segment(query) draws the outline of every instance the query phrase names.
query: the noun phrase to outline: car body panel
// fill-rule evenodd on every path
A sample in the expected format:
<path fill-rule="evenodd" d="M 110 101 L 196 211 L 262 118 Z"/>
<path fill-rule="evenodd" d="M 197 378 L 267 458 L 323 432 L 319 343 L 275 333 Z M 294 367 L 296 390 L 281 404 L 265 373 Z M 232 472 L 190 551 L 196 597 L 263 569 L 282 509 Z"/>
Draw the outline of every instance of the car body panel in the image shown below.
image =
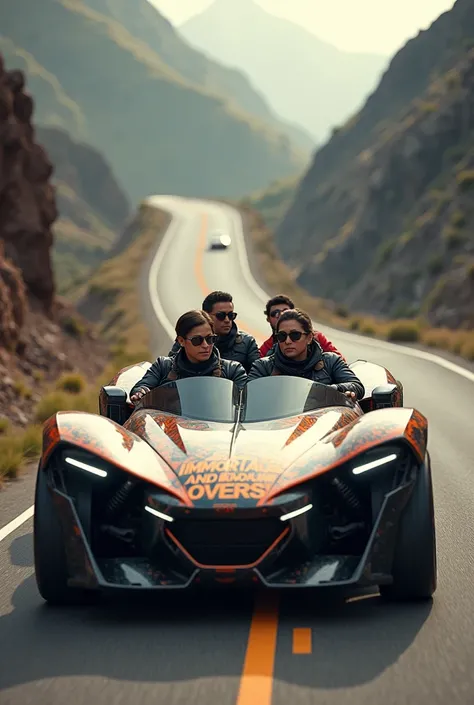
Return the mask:
<path fill-rule="evenodd" d="M 281 493 L 331 470 L 341 464 L 351 460 L 367 451 L 388 442 L 407 441 L 421 462 L 426 454 L 427 434 L 427 420 L 420 412 L 407 408 L 400 409 L 381 409 L 351 421 L 321 440 L 321 443 L 309 449 L 307 453 L 299 458 L 286 472 L 282 473 L 259 504 L 265 504 Z"/>
<path fill-rule="evenodd" d="M 169 467 L 157 454 L 146 441 L 107 418 L 84 412 L 76 411 L 72 412 L 64 411 L 55 413 L 45 424 L 43 431 L 43 446 L 41 464 L 45 465 L 59 443 L 66 443 L 85 450 L 138 477 L 167 490 L 186 504 L 191 504 L 178 479 Z"/>
<path fill-rule="evenodd" d="M 427 464 L 427 419 L 416 410 L 399 406 L 368 411 L 332 390 L 332 405 L 268 420 L 245 420 L 258 417 L 260 392 L 255 391 L 253 404 L 236 406 L 234 420 L 228 410 L 229 380 L 210 379 L 201 389 L 188 387 L 178 406 L 167 392 L 168 406 L 136 408 L 122 426 L 103 415 L 72 411 L 55 413 L 44 425 L 43 449 L 39 472 L 44 472 L 64 534 L 71 586 L 108 590 L 151 590 L 258 585 L 270 588 L 302 588 L 358 585 L 389 584 L 399 519 L 413 489 L 417 468 Z M 318 502 L 334 491 L 332 482 L 352 478 L 351 462 L 376 448 L 397 447 L 408 465 L 365 474 L 358 488 L 383 482 L 371 500 L 371 519 L 360 548 L 324 553 L 320 549 Z M 136 555 L 120 546 L 113 555 L 95 550 L 98 533 L 114 520 L 104 513 L 91 537 L 89 522 L 90 506 L 105 507 L 128 484 L 133 484 L 139 495 L 133 502 L 133 526 L 139 526 L 140 538 Z M 105 460 L 111 467 L 106 481 L 82 471 L 62 469 L 62 447 L 73 453 L 75 448 Z M 366 387 L 366 399 L 370 401 L 371 390 L 379 385 L 398 384 L 387 369 L 361 361 L 353 364 Z M 214 404 L 219 385 L 228 385 L 220 406 L 228 421 L 206 421 L 192 415 L 204 405 Z M 111 381 L 128 392 L 151 364 L 145 361 L 121 370 Z M 289 404 L 287 397 L 275 389 L 275 403 Z M 300 398 L 295 391 L 296 404 L 304 404 L 305 388 L 303 384 Z M 353 521 L 335 514 L 335 524 Z M 295 508 L 309 511 L 287 519 Z M 280 376 L 267 383 L 285 386 Z M 170 413 L 178 408 L 195 410 L 191 413 Z M 101 391 L 100 410 L 107 408 Z M 394 478 L 385 487 L 383 477 Z M 57 475 L 63 477 L 63 487 L 58 484 Z M 73 497 L 78 486 L 80 499 Z"/>
<path fill-rule="evenodd" d="M 243 507 L 264 504 L 283 492 L 332 469 L 366 451 L 388 441 L 406 440 L 421 460 L 426 452 L 426 418 L 412 409 L 382 409 L 365 416 L 355 410 L 336 407 L 288 419 L 245 424 L 234 431 L 234 424 L 203 423 L 150 410 L 138 410 L 122 427 L 108 419 L 83 412 L 58 412 L 45 428 L 44 462 L 60 440 L 90 451 L 129 472 L 171 492 L 188 505 L 214 506 L 232 501 Z M 212 450 L 208 445 L 212 433 Z"/>

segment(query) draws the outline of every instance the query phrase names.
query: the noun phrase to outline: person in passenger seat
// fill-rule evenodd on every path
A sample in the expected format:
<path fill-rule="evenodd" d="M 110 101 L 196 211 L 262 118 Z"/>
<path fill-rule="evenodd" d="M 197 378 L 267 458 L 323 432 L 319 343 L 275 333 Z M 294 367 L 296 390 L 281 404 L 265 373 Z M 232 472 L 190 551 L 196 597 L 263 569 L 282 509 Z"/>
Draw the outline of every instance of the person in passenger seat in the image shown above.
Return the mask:
<path fill-rule="evenodd" d="M 279 294 L 270 299 L 266 305 L 265 315 L 272 328 L 272 334 L 259 348 L 260 357 L 264 357 L 268 355 L 276 345 L 276 336 L 275 331 L 278 318 L 284 311 L 295 308 L 294 302 L 287 295 Z M 319 344 L 324 352 L 333 352 L 339 355 L 345 360 L 345 358 L 332 342 L 320 331 L 314 331 L 315 339 Z"/>
<path fill-rule="evenodd" d="M 248 382 L 258 378 L 273 375 L 285 375 L 302 377 L 323 384 L 332 386 L 353 400 L 359 400 L 363 398 L 365 391 L 364 386 L 340 355 L 333 352 L 324 352 L 315 338 L 310 317 L 304 311 L 295 308 L 284 311 L 278 318 L 276 325 L 276 332 L 277 343 L 274 353 L 262 358 L 254 363 L 248 377 Z"/>
<path fill-rule="evenodd" d="M 168 382 L 184 378 L 198 376 L 210 376 L 226 378 L 232 381 L 240 388 L 246 385 L 247 374 L 239 362 L 222 359 L 215 345 L 216 337 L 212 320 L 206 311 L 192 310 L 185 313 L 178 319 L 175 329 L 180 350 L 173 357 L 159 356 L 141 379 L 130 389 L 130 402 L 135 403 L 149 391 Z"/>
<path fill-rule="evenodd" d="M 260 357 L 255 337 L 238 329 L 236 322 L 237 314 L 234 310 L 233 298 L 231 294 L 221 291 L 213 291 L 202 301 L 202 309 L 210 315 L 217 338 L 215 345 L 223 359 L 239 362 L 248 373 L 254 361 Z M 170 357 L 174 355 L 181 349 L 176 341 L 169 353 Z"/>

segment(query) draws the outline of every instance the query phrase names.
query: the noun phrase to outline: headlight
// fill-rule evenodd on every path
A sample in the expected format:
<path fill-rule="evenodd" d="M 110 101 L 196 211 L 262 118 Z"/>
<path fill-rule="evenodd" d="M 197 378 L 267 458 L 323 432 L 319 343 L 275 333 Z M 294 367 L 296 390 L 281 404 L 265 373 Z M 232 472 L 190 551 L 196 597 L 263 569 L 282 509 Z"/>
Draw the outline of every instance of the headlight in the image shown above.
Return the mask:
<path fill-rule="evenodd" d="M 305 513 L 313 508 L 313 504 L 307 504 L 307 505 L 283 515 L 280 518 L 281 521 L 286 521 L 302 514 Z"/>
<path fill-rule="evenodd" d="M 85 471 L 101 477 L 107 477 L 107 472 L 100 468 L 95 466 L 81 461 L 67 455 L 64 459 L 66 463 Z"/>
<path fill-rule="evenodd" d="M 379 458 L 354 467 L 352 469 L 352 474 L 357 475 L 363 473 L 374 468 L 376 468 L 391 462 L 397 459 L 398 455 L 396 453 L 392 453 Z"/>
<path fill-rule="evenodd" d="M 163 512 L 161 512 L 149 506 L 145 505 L 144 510 L 160 519 L 165 520 L 163 521 L 173 522 L 174 518 L 167 514 Z"/>

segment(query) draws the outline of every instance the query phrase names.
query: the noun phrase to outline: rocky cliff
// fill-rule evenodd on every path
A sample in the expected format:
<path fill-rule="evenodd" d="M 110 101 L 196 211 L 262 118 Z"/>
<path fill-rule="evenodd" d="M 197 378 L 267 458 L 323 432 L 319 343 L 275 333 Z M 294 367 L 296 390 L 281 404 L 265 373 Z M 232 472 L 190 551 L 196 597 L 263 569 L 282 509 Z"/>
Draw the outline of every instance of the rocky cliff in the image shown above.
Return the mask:
<path fill-rule="evenodd" d="M 0 58 L 0 114 L 1 136 L 0 167 L 0 237 L 3 241 L 6 256 L 21 270 L 27 293 L 43 306 L 45 312 L 50 313 L 54 295 L 54 284 L 50 254 L 52 243 L 51 226 L 57 215 L 53 188 L 49 181 L 53 168 L 43 148 L 34 142 L 34 131 L 30 121 L 33 113 L 33 100 L 24 90 L 24 76 L 19 70 L 6 71 Z"/>
<path fill-rule="evenodd" d="M 50 181 L 53 167 L 45 151 L 35 140 L 35 131 L 32 123 L 33 101 L 25 89 L 25 78 L 21 71 L 5 69 L 3 59 L 0 54 L 0 414 L 10 417 L 15 423 L 26 423 L 37 395 L 30 390 L 38 386 L 37 382 L 40 377 L 46 381 L 54 379 L 63 371 L 76 368 L 88 373 L 97 373 L 104 363 L 105 351 L 69 305 L 56 299 L 51 257 L 53 240 L 52 227 L 57 215 L 55 193 Z"/>
<path fill-rule="evenodd" d="M 130 217 L 130 204 L 115 174 L 102 154 L 89 145 L 73 140 L 66 131 L 56 128 L 39 127 L 36 132 L 37 140 L 46 150 L 54 166 L 53 182 L 55 186 L 58 217 L 54 225 L 53 261 L 58 292 L 67 296 L 78 280 L 82 280 L 108 256 Z"/>
<path fill-rule="evenodd" d="M 298 187 L 292 203 L 276 232 L 277 244 L 285 260 L 299 271 L 298 282 L 313 294 L 335 300 L 357 311 L 398 317 L 423 315 L 434 325 L 454 327 L 474 325 L 473 293 L 474 255 L 474 53 L 471 49 L 474 35 L 474 0 L 458 0 L 452 11 L 446 13 L 396 55 L 377 90 L 359 113 L 316 154 L 312 165 Z"/>

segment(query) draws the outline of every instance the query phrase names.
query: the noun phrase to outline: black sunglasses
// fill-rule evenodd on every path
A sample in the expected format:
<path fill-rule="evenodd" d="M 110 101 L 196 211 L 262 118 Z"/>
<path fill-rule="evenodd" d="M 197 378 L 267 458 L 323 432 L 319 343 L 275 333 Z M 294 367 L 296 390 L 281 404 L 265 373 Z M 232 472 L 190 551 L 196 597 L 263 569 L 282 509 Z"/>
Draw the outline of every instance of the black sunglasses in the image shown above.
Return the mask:
<path fill-rule="evenodd" d="M 238 314 L 235 312 L 226 312 L 220 311 L 214 314 L 213 315 L 220 321 L 224 321 L 227 316 L 231 321 L 235 320 Z"/>
<path fill-rule="evenodd" d="M 278 309 L 276 309 L 270 312 L 270 317 L 273 318 L 277 318 L 285 311 L 289 309 L 282 309 L 284 310 Z"/>
<path fill-rule="evenodd" d="M 301 338 L 304 334 L 303 332 L 294 330 L 289 333 L 282 331 L 277 333 L 277 340 L 282 343 L 286 341 L 288 337 L 289 337 L 291 341 L 295 342 L 301 339 Z"/>
<path fill-rule="evenodd" d="M 186 338 L 186 340 L 190 340 L 193 346 L 197 347 L 202 345 L 205 340 L 208 345 L 213 345 L 217 339 L 216 335 L 209 334 L 208 336 L 197 335 L 190 338 Z"/>

